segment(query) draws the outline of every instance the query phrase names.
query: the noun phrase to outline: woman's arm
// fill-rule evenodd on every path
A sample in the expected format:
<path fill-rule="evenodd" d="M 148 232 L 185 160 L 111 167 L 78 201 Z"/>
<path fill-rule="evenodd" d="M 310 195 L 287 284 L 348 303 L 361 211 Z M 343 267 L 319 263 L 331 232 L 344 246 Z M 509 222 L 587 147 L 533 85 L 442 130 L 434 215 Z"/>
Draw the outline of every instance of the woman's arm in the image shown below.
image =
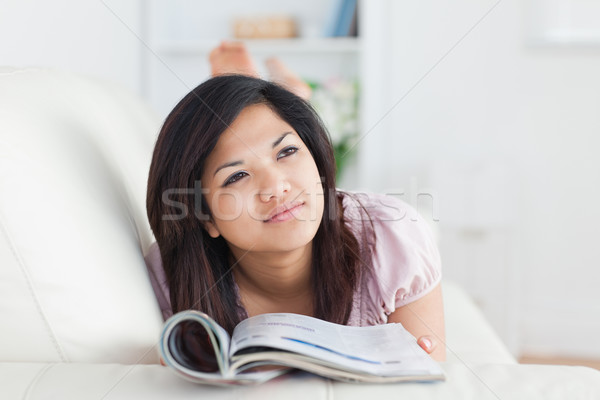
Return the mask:
<path fill-rule="evenodd" d="M 417 338 L 419 345 L 431 354 L 432 358 L 438 361 L 445 361 L 446 357 L 445 334 L 444 316 L 441 285 L 439 283 L 432 291 L 420 299 L 399 308 L 389 315 L 388 322 L 400 322 L 411 334 Z"/>

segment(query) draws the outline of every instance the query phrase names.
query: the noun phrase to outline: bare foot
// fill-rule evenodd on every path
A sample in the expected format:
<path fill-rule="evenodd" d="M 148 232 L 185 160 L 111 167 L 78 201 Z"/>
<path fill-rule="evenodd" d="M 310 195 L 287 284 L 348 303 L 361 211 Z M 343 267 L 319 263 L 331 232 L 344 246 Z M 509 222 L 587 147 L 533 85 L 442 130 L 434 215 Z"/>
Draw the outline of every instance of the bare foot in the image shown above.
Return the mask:
<path fill-rule="evenodd" d="M 243 42 L 229 41 L 222 41 L 220 45 L 213 49 L 209 56 L 209 61 L 211 65 L 211 72 L 212 76 L 217 76 L 227 74 L 240 74 L 255 77 L 260 77 L 256 68 Z M 307 84 L 277 58 L 270 58 L 266 60 L 266 65 L 272 81 L 280 85 L 300 97 L 306 100 L 310 98 L 312 91 L 309 85 Z"/>
<path fill-rule="evenodd" d="M 278 59 L 276 58 L 270 58 L 266 60 L 266 65 L 272 81 L 282 86 L 303 99 L 307 100 L 311 97 L 312 91 L 309 85 L 301 79 Z"/>
<path fill-rule="evenodd" d="M 222 41 L 219 46 L 212 50 L 209 56 L 209 61 L 211 65 L 211 72 L 212 76 L 215 76 L 227 74 L 241 74 L 256 77 L 260 77 L 251 58 L 245 46 L 242 42 L 233 42 Z"/>

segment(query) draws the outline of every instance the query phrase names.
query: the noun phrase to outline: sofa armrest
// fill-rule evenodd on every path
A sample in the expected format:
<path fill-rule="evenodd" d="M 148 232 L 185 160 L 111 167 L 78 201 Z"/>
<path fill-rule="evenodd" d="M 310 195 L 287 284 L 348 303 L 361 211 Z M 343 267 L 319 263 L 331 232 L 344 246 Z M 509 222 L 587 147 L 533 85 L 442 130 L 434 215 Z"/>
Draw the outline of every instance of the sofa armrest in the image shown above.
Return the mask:
<path fill-rule="evenodd" d="M 446 327 L 447 362 L 464 363 L 468 365 L 486 363 L 518 363 L 472 300 L 462 288 L 452 282 L 444 281 L 443 286 L 444 307 Z"/>
<path fill-rule="evenodd" d="M 208 398 L 217 400 L 234 398 L 253 399 L 281 398 L 290 399 L 326 399 L 405 398 L 450 400 L 478 399 L 530 399 L 600 399 L 600 371 L 584 367 L 507 364 L 481 364 L 470 366 L 459 363 L 444 363 L 443 367 L 447 375 L 447 381 L 431 383 L 371 384 L 353 384 L 329 381 L 309 374 L 300 373 L 282 377 L 258 386 L 225 388 L 199 385 L 183 380 L 167 368 L 155 365 L 89 364 L 71 363 L 47 364 L 25 363 L 0 363 L 0 398 L 25 398 L 33 400 L 54 399 L 122 399 L 141 398 L 149 400 L 156 399 L 191 399 Z"/>

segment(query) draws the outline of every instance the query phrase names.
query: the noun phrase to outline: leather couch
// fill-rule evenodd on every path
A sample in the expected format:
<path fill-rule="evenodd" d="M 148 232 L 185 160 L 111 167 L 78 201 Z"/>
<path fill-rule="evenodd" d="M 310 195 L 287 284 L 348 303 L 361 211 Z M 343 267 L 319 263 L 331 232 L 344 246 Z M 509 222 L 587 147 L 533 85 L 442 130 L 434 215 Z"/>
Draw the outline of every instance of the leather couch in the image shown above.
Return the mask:
<path fill-rule="evenodd" d="M 582 367 L 527 365 L 518 364 L 465 293 L 455 285 L 444 281 L 448 360 L 442 365 L 447 375 L 447 382 L 364 385 L 335 382 L 299 372 L 256 387 L 216 388 L 186 382 L 158 363 L 157 346 L 162 320 L 145 268 L 144 255 L 153 240 L 145 212 L 145 185 L 151 153 L 160 124 L 156 115 L 138 98 L 114 84 L 61 71 L 38 68 L 0 68 L 0 399 L 228 399 L 232 398 L 341 399 L 388 398 L 455 399 L 600 399 L 600 371 Z"/>

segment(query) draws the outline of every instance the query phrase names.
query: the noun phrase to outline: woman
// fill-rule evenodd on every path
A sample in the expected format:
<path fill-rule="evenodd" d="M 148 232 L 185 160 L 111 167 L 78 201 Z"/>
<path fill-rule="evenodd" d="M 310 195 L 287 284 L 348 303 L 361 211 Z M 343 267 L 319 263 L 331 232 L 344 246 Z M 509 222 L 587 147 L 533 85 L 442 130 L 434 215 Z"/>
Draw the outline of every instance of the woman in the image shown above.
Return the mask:
<path fill-rule="evenodd" d="M 342 324 L 365 325 L 400 322 L 419 340 L 419 344 L 437 360 L 445 359 L 443 310 L 441 297 L 439 256 L 428 228 L 406 204 L 387 196 L 343 193 L 335 188 L 335 163 L 332 147 L 322 122 L 307 102 L 279 85 L 249 76 L 224 74 L 206 81 L 184 97 L 167 118 L 157 140 L 148 181 L 147 208 L 151 226 L 157 241 L 147 258 L 164 316 L 190 308 L 205 311 L 230 332 L 237 323 L 246 317 L 269 312 L 295 312 Z"/>

